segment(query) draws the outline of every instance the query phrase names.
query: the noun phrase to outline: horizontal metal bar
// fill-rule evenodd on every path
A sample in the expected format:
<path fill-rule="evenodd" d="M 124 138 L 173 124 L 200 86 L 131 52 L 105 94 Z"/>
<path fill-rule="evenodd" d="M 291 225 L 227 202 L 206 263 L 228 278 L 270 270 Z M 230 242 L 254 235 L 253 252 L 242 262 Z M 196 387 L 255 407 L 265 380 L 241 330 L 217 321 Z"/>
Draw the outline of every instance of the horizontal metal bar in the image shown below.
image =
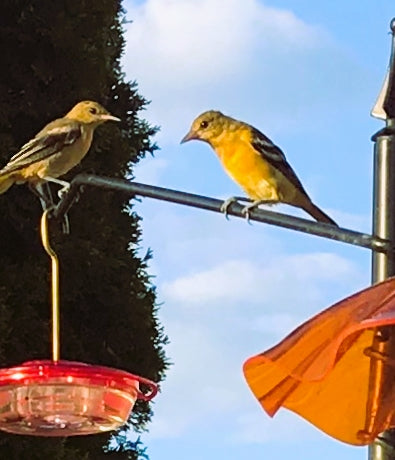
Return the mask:
<path fill-rule="evenodd" d="M 125 193 L 131 196 L 137 195 L 217 212 L 221 212 L 222 200 L 164 188 L 121 179 L 116 179 L 92 175 L 80 174 L 73 179 L 68 190 L 62 197 L 54 211 L 54 216 L 59 219 L 65 215 L 73 204 L 75 198 L 81 186 L 92 186 Z M 370 249 L 379 252 L 386 252 L 390 250 L 388 241 L 374 236 L 305 219 L 271 211 L 256 208 L 251 211 L 250 220 L 286 228 Z M 243 206 L 236 202 L 229 206 L 228 214 L 241 218 L 246 218 L 242 213 Z"/>

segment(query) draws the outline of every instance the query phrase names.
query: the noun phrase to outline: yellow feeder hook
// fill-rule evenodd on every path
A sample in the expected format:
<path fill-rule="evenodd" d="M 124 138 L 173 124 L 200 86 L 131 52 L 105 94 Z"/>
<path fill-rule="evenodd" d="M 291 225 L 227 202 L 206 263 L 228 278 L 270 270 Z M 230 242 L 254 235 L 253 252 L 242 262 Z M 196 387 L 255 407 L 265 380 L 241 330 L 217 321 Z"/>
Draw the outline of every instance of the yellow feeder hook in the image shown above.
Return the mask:
<path fill-rule="evenodd" d="M 59 313 L 60 309 L 59 304 L 59 261 L 57 255 L 50 245 L 48 231 L 48 215 L 51 209 L 44 210 L 41 220 L 41 238 L 44 249 L 51 258 L 52 278 L 52 296 L 51 294 L 52 302 L 52 360 L 55 362 L 59 361 L 59 350 L 60 346 L 59 331 L 60 330 L 59 323 Z"/>

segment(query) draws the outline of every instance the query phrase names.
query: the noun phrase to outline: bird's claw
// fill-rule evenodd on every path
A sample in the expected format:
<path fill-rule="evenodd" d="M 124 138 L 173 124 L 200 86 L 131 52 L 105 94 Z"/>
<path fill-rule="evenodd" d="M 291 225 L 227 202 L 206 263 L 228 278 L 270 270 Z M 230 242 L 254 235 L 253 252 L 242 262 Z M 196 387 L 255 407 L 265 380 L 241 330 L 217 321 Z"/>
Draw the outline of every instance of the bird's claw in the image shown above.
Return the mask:
<path fill-rule="evenodd" d="M 234 203 L 238 201 L 237 198 L 233 197 L 229 197 L 231 198 L 226 199 L 221 206 L 220 209 L 221 212 L 224 213 L 226 219 L 229 220 L 228 211 L 230 206 Z"/>
<path fill-rule="evenodd" d="M 57 194 L 60 200 L 61 199 L 62 199 L 65 194 L 69 191 L 70 187 L 70 185 L 67 185 L 65 186 L 59 190 L 58 190 Z"/>
<path fill-rule="evenodd" d="M 246 219 L 248 224 L 252 225 L 250 219 L 250 212 L 252 207 L 250 204 L 249 206 L 245 206 L 241 211 L 241 212 Z"/>
<path fill-rule="evenodd" d="M 252 210 L 258 208 L 258 206 L 263 202 L 261 201 L 255 201 L 250 204 L 244 207 L 241 211 L 241 212 L 245 217 L 248 223 L 251 224 L 250 219 L 250 214 Z"/>

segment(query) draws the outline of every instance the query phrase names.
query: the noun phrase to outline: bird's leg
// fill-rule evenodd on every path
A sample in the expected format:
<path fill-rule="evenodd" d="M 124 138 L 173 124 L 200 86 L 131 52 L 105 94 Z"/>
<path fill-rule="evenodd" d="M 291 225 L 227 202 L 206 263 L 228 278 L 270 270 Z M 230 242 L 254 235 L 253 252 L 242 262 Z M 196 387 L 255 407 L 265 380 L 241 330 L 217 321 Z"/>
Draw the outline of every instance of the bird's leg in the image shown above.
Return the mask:
<path fill-rule="evenodd" d="M 69 221 L 68 214 L 64 214 L 63 218 L 62 227 L 63 234 L 69 235 L 70 233 L 70 225 Z"/>
<path fill-rule="evenodd" d="M 58 192 L 59 199 L 60 198 L 67 192 L 70 187 L 70 183 L 56 178 L 45 176 L 47 177 L 43 177 L 43 181 L 44 180 L 48 182 L 52 182 L 57 184 L 62 185 L 62 187 Z"/>
<path fill-rule="evenodd" d="M 73 201 L 73 203 L 78 203 L 80 199 L 81 195 L 85 190 L 85 186 L 84 185 L 80 185 L 78 190 Z"/>
<path fill-rule="evenodd" d="M 85 189 L 85 185 L 80 185 L 78 191 L 76 191 L 75 195 L 71 202 L 70 207 L 74 204 L 79 202 L 81 194 L 82 193 L 83 193 Z M 58 191 L 58 195 L 60 199 L 64 196 L 65 192 L 66 194 L 70 188 L 70 183 L 69 183 L 65 181 L 61 181 L 64 186 Z M 60 183 L 60 181 L 57 182 Z"/>
<path fill-rule="evenodd" d="M 55 207 L 55 203 L 54 203 L 51 190 L 48 183 L 46 181 L 45 183 L 31 184 L 30 182 L 29 186 L 30 190 L 39 198 L 43 211 Z M 62 230 L 64 234 L 70 234 L 70 228 L 69 219 L 67 214 L 63 215 Z"/>
<path fill-rule="evenodd" d="M 70 183 L 53 177 L 46 176 L 41 179 L 45 180 L 48 187 L 49 188 L 48 182 L 52 182 L 63 186 L 57 193 L 59 198 L 62 199 L 63 195 L 70 189 Z M 64 234 L 70 234 L 70 226 L 67 212 L 63 218 L 62 229 Z M 78 193 L 74 197 L 70 206 L 78 201 L 80 197 L 80 193 L 83 192 L 84 188 L 85 187 L 81 186 Z"/>
<path fill-rule="evenodd" d="M 48 199 L 53 206 L 54 202 L 52 193 L 51 188 L 47 182 L 40 184 L 37 184 L 38 189 L 42 191 L 44 195 L 48 197 Z"/>
<path fill-rule="evenodd" d="M 43 184 L 37 184 L 29 183 L 29 189 L 39 198 L 43 211 L 44 211 L 54 206 L 54 204 L 51 192 L 48 186 L 44 192 Z"/>
<path fill-rule="evenodd" d="M 278 200 L 255 200 L 250 204 L 244 207 L 241 212 L 245 217 L 246 218 L 248 223 L 250 223 L 250 211 L 256 208 L 261 204 L 265 204 L 269 205 L 278 203 Z"/>
<path fill-rule="evenodd" d="M 228 217 L 228 210 L 232 203 L 239 202 L 237 201 L 242 201 L 251 202 L 252 200 L 246 197 L 243 197 L 234 196 L 230 197 L 224 201 L 220 208 L 220 211 L 224 213 L 226 219 L 230 219 Z"/>

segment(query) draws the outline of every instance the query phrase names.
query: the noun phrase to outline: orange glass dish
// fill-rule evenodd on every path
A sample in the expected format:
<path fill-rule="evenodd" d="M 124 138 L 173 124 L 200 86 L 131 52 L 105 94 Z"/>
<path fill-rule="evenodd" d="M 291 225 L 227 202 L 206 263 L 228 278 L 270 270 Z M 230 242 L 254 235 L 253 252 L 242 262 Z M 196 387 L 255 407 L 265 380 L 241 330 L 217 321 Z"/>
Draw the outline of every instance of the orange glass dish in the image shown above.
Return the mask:
<path fill-rule="evenodd" d="M 344 299 L 301 325 L 276 346 L 247 360 L 244 364 L 244 374 L 248 384 L 263 408 L 270 416 L 274 416 L 280 407 L 284 407 L 298 414 L 332 437 L 353 445 L 369 445 L 379 433 L 395 425 L 395 277 L 383 282 Z"/>
<path fill-rule="evenodd" d="M 46 436 L 67 436 L 93 434 L 116 429 L 125 424 L 137 399 L 149 401 L 158 393 L 156 384 L 144 378 L 123 371 L 101 366 L 88 365 L 80 362 L 43 360 L 26 362 L 19 366 L 0 370 L 0 429 L 15 434 Z M 144 394 L 140 389 L 140 383 L 146 388 Z"/>

